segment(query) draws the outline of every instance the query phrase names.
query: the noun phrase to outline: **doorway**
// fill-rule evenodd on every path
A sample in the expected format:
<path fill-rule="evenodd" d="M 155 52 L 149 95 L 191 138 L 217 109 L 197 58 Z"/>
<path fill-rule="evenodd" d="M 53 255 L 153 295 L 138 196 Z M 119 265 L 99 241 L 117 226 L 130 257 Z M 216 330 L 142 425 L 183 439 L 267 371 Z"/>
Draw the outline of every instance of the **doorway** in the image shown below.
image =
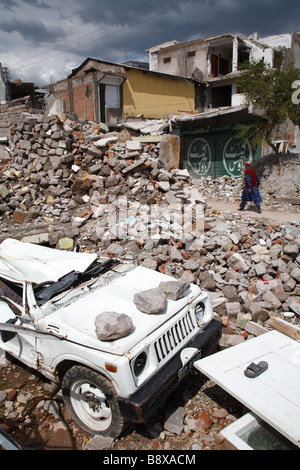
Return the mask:
<path fill-rule="evenodd" d="M 109 125 L 113 125 L 117 124 L 118 119 L 122 118 L 123 113 L 122 92 L 122 86 L 124 79 L 124 77 L 110 75 L 106 75 L 100 80 L 99 85 L 99 121 Z"/>

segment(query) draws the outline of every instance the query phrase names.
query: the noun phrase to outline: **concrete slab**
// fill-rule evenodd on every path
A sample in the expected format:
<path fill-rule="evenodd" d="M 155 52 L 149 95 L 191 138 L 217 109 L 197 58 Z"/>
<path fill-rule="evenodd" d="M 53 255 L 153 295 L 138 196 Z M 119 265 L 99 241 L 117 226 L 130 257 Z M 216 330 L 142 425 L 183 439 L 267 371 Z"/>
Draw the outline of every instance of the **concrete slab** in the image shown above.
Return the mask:
<path fill-rule="evenodd" d="M 271 331 L 258 337 L 242 343 L 195 362 L 194 366 L 242 403 L 249 409 L 300 448 L 300 343 L 277 331 Z M 259 363 L 261 361 L 268 361 L 268 369 L 257 378 L 249 378 L 244 375 L 244 371 L 251 362 Z"/>
<path fill-rule="evenodd" d="M 248 413 L 242 417 L 235 422 L 228 426 L 223 429 L 220 434 L 232 445 L 235 450 L 253 450 L 240 436 L 258 424 L 258 420 L 256 418 L 253 414 Z"/>
<path fill-rule="evenodd" d="M 223 445 L 225 450 L 296 450 L 295 446 L 288 440 L 253 413 L 247 413 L 236 421 L 223 429 L 220 434 L 225 440 Z"/>

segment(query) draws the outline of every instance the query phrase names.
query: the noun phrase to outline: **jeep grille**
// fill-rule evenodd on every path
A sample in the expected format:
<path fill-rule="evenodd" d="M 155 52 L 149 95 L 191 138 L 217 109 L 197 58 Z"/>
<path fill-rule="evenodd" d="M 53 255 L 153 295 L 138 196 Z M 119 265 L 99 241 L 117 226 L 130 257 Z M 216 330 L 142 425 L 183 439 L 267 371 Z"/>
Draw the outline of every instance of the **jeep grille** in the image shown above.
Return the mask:
<path fill-rule="evenodd" d="M 186 314 L 165 332 L 159 339 L 154 342 L 154 348 L 158 364 L 164 359 L 193 332 L 196 327 L 196 322 L 191 316 L 190 312 Z"/>

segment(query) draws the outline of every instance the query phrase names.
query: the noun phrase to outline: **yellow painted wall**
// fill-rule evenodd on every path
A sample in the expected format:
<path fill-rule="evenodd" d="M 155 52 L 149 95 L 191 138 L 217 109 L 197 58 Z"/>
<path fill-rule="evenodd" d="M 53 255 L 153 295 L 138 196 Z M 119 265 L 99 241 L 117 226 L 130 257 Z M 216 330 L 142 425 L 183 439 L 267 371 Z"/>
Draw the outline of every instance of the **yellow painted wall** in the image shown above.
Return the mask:
<path fill-rule="evenodd" d="M 140 70 L 132 70 L 127 69 L 125 72 L 127 79 L 123 85 L 123 109 L 124 117 L 134 117 L 142 113 L 147 118 L 153 118 L 162 119 L 166 118 L 170 115 L 177 114 L 181 112 L 189 112 L 196 113 L 195 104 L 194 85 L 190 82 L 188 82 L 183 79 L 176 79 L 169 77 L 144 72 Z"/>

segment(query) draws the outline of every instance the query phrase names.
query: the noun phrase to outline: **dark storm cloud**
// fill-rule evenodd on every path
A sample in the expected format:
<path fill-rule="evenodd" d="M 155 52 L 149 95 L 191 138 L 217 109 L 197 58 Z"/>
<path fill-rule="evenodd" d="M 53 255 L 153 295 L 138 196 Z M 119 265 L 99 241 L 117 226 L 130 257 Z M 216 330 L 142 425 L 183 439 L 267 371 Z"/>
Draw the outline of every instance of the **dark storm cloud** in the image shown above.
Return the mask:
<path fill-rule="evenodd" d="M 22 7 L 22 4 L 29 6 L 32 6 L 36 8 L 51 9 L 52 7 L 42 0 L 41 1 L 37 0 L 20 0 L 20 3 L 15 2 L 17 1 L 11 0 L 0 0 L 0 10 L 8 11 L 12 11 Z"/>
<path fill-rule="evenodd" d="M 18 5 L 15 1 L 11 0 L 0 0 L 0 11 L 12 11 L 13 9 L 18 7 Z"/>
<path fill-rule="evenodd" d="M 65 33 L 63 29 L 57 26 L 53 27 L 54 26 L 48 27 L 46 24 L 39 20 L 29 20 L 25 21 L 12 19 L 0 19 L 0 31 L 7 33 L 16 33 L 20 34 L 23 39 L 30 42 L 35 43 L 35 42 L 42 43 L 47 43 L 54 40 L 59 40 L 65 37 Z"/>
<path fill-rule="evenodd" d="M 100 4 L 94 0 L 88 0 L 83 4 L 73 5 L 73 14 L 77 16 L 83 24 L 99 24 L 99 29 L 93 37 L 82 41 L 82 47 L 78 47 L 72 52 L 80 57 L 84 52 L 86 56 L 91 56 L 113 61 L 122 60 L 124 52 L 136 56 L 144 55 L 146 49 L 161 42 L 165 42 L 171 39 L 185 40 L 188 29 L 184 19 L 185 9 L 196 4 L 196 8 L 209 2 L 205 0 L 149 0 L 145 1 L 135 0 L 123 0 L 119 2 L 107 0 L 101 0 Z"/>
<path fill-rule="evenodd" d="M 109 22 L 124 25 L 130 20 L 140 15 L 149 15 L 152 13 L 156 13 L 160 11 L 160 9 L 165 10 L 171 7 L 176 8 L 179 3 L 183 3 L 183 0 L 123 0 L 119 1 L 109 0 L 101 0 L 100 3 L 95 0 L 87 0 L 83 3 L 78 2 L 74 7 L 74 13 L 78 15 L 84 23 L 86 21 L 97 24 L 99 22 Z M 200 4 L 203 0 L 197 0 Z"/>
<path fill-rule="evenodd" d="M 299 21 L 300 11 L 300 3 L 294 0 L 288 0 L 284 1 L 280 0 L 262 0 L 243 1 L 234 0 L 226 2 L 216 2 L 215 7 L 215 16 L 214 14 L 215 23 L 209 25 L 209 34 L 217 28 L 219 32 L 229 31 L 232 32 L 239 32 L 248 35 L 255 31 L 259 32 L 261 36 L 299 31 L 300 29 Z"/>
<path fill-rule="evenodd" d="M 300 11 L 300 3 L 293 0 L 250 0 L 192 0 L 124 0 L 120 1 L 108 0 L 87 0 L 83 3 L 74 3 L 73 12 L 83 23 L 102 24 L 104 29 L 99 30 L 98 41 L 92 42 L 74 52 L 78 56 L 84 51 L 90 51 L 90 56 L 95 55 L 94 51 L 107 60 L 107 55 L 110 50 L 114 51 L 113 55 L 117 56 L 118 50 L 122 56 L 124 49 L 134 54 L 143 54 L 145 49 L 170 40 L 184 41 L 208 35 L 221 34 L 227 31 L 249 35 L 257 30 L 261 36 L 297 31 Z"/>
<path fill-rule="evenodd" d="M 263 34 L 278 34 L 278 29 L 287 33 L 287 26 L 293 30 L 300 29 L 298 25 L 300 9 L 300 2 L 293 0 L 199 0 L 190 1 L 184 0 L 101 0 L 85 0 L 85 3 L 75 2 L 73 8 L 73 13 L 79 16 L 82 22 L 88 22 L 93 24 L 104 23 L 114 23 L 122 26 L 130 24 L 132 28 L 142 19 L 146 20 L 153 15 L 166 13 L 162 20 L 156 19 L 164 29 L 164 34 L 170 38 L 179 33 L 181 41 L 183 36 L 196 35 L 198 30 L 208 35 L 216 32 L 220 33 L 230 30 L 248 33 L 255 31 L 259 28 Z M 170 21 L 178 18 L 175 24 Z M 147 35 L 147 26 L 143 32 Z"/>
<path fill-rule="evenodd" d="M 300 4 L 299 0 L 114 0 L 17 0 L 0 0 L 0 59 L 8 65 L 23 64 L 22 72 L 29 76 L 31 68 L 33 79 L 37 69 L 46 76 L 51 68 L 51 75 L 57 73 L 56 79 L 66 78 L 61 75 L 61 70 L 76 68 L 88 57 L 120 63 L 126 59 L 147 60 L 146 49 L 172 40 L 187 41 L 211 35 L 222 34 L 226 31 L 248 35 L 258 31 L 259 37 L 299 31 Z M 24 42 L 20 41 L 20 34 Z"/>
<path fill-rule="evenodd" d="M 52 9 L 52 7 L 43 1 L 33 0 L 21 0 L 25 5 L 34 7 L 44 9 Z"/>

